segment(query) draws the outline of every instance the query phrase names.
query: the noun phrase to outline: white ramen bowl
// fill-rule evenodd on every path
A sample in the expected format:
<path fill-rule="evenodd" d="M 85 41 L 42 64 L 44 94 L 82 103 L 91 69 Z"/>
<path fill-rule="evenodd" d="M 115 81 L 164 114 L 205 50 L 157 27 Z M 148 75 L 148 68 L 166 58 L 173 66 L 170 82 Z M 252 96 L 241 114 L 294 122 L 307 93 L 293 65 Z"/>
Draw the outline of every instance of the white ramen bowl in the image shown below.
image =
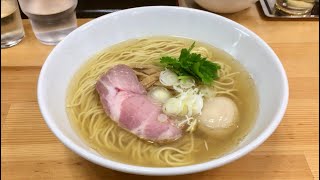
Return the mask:
<path fill-rule="evenodd" d="M 158 7 L 142 7 L 125 10 L 106 15 L 93 20 L 80 27 L 74 31 L 55 47 L 48 57 L 41 70 L 38 83 L 38 100 L 41 112 L 47 125 L 63 144 L 82 157 L 101 166 L 123 172 L 148 175 L 176 175 L 193 173 L 203 171 L 221 166 L 231 162 L 245 155 L 259 146 L 272 134 L 279 124 L 285 112 L 288 100 L 288 83 L 284 68 L 276 55 L 264 41 L 251 31 L 239 24 L 226 18 L 207 12 L 188 8 L 156 6 Z M 93 150 L 81 139 L 70 125 L 65 106 L 67 90 L 71 79 L 75 73 L 91 56 L 107 47 L 129 39 L 157 35 L 180 36 L 207 43 L 224 50 L 233 56 L 241 63 L 252 76 L 257 88 L 259 99 L 259 110 L 254 127 L 240 144 L 229 153 L 219 158 L 202 163 L 180 167 L 156 168 L 130 165 L 108 159 Z"/>

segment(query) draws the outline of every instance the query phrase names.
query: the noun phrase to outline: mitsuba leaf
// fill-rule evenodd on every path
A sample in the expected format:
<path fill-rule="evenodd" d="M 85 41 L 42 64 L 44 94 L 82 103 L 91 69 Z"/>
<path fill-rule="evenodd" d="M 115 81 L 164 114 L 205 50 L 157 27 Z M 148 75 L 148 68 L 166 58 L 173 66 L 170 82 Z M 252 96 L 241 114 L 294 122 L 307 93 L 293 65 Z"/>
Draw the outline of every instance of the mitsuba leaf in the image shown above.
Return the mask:
<path fill-rule="evenodd" d="M 185 48 L 181 50 L 180 55 L 178 59 L 173 57 L 165 56 L 161 58 L 160 59 L 160 63 L 180 76 L 190 76 L 194 78 L 194 79 L 203 83 L 204 84 L 210 85 L 213 81 L 219 78 L 218 75 L 218 71 L 221 67 L 217 64 L 208 60 L 204 57 L 201 57 L 201 54 L 194 53 L 190 53 L 195 46 L 195 42 L 187 49 Z"/>

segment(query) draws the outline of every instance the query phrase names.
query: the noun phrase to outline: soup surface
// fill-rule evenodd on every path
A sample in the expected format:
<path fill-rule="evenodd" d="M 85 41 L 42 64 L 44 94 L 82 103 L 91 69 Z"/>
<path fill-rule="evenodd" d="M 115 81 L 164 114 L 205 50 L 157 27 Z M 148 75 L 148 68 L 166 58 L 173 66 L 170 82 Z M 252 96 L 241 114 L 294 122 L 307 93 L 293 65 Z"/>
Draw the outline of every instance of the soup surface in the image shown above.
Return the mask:
<path fill-rule="evenodd" d="M 149 75 L 143 71 L 150 67 L 156 67 L 156 72 L 151 73 L 150 77 L 159 75 L 159 73 L 165 69 L 160 63 L 160 58 L 165 56 L 178 57 L 182 48 L 190 48 L 194 40 L 177 37 L 161 36 L 157 37 L 151 37 L 129 40 L 110 47 L 96 54 L 85 64 L 78 70 L 70 83 L 69 90 L 66 101 L 66 109 L 72 125 L 76 131 L 85 141 L 92 148 L 109 159 L 129 164 L 154 167 L 164 167 L 181 166 L 199 163 L 211 160 L 227 153 L 237 146 L 250 130 L 254 123 L 258 110 L 258 99 L 254 83 L 248 72 L 233 57 L 222 50 L 201 42 L 195 42 L 195 46 L 191 52 L 197 53 L 211 61 L 220 65 L 219 78 L 213 82 L 211 96 L 216 97 L 226 97 L 232 100 L 238 109 L 236 130 L 221 136 L 212 135 L 205 132 L 195 126 L 195 130 L 189 131 L 184 131 L 182 137 L 175 141 L 168 143 L 154 143 L 143 140 L 118 126 L 115 122 L 111 120 L 105 112 L 99 99 L 99 95 L 95 88 L 95 86 L 100 77 L 117 64 L 124 64 L 130 67 L 136 72 L 138 79 L 143 83 Z M 150 86 L 146 83 L 143 84 L 147 91 L 160 84 L 158 80 Z M 194 117 L 198 123 L 199 115 Z M 210 107 L 205 107 L 206 103 L 204 103 L 204 107 L 210 111 Z M 195 88 L 201 85 L 196 84 Z"/>

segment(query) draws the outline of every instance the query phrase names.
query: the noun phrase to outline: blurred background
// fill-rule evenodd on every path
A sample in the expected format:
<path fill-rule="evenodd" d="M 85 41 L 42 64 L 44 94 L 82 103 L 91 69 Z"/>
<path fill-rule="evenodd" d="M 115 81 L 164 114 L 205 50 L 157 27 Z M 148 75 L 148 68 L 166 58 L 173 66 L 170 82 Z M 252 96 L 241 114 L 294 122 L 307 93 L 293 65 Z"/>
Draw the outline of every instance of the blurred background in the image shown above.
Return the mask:
<path fill-rule="evenodd" d="M 77 18 L 95 18 L 103 15 L 106 14 L 120 10 L 125 9 L 136 7 L 147 6 L 163 5 L 170 6 L 178 6 L 178 0 L 129 0 L 131 1 L 125 0 L 116 0 L 118 1 L 112 0 L 78 0 L 78 4 L 76 8 L 76 12 Z M 21 10 L 21 14 L 23 19 L 27 19 L 27 17 Z"/>

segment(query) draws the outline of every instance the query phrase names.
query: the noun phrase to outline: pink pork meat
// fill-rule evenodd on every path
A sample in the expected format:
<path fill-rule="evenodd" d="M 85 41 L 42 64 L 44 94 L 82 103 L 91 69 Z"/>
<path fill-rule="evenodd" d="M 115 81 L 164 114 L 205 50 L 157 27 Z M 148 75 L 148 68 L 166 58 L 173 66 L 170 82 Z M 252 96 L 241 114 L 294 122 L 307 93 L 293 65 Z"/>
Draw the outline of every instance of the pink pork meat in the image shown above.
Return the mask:
<path fill-rule="evenodd" d="M 125 65 L 116 65 L 99 79 L 96 85 L 96 89 L 100 97 L 100 100 L 106 113 L 110 116 L 112 120 L 116 122 L 119 126 L 145 140 L 160 143 L 174 141 L 181 137 L 182 133 L 180 129 L 174 125 L 170 119 L 165 115 L 162 112 L 161 106 L 153 103 L 146 95 L 146 91 L 139 81 L 133 70 L 129 67 Z"/>

